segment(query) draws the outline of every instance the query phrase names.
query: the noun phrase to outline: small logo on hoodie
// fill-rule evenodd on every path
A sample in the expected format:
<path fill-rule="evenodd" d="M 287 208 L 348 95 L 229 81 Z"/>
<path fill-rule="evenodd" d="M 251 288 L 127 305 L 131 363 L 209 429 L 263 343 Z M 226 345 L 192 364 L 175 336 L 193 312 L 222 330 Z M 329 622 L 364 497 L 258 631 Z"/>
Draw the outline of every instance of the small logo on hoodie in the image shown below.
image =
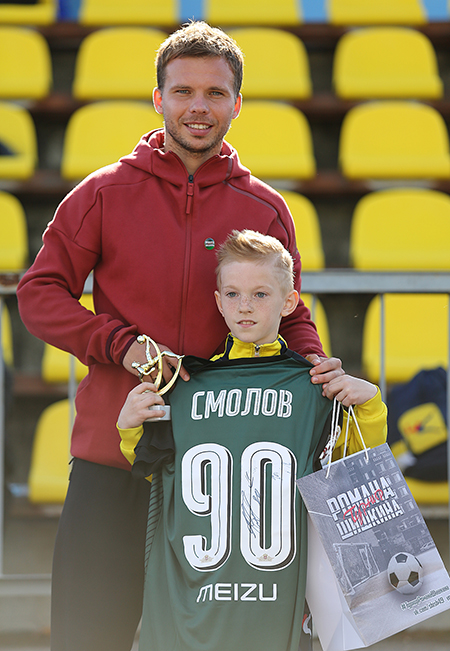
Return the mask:
<path fill-rule="evenodd" d="M 215 246 L 215 242 L 213 238 L 208 238 L 204 240 L 204 245 L 207 250 L 213 250 Z"/>

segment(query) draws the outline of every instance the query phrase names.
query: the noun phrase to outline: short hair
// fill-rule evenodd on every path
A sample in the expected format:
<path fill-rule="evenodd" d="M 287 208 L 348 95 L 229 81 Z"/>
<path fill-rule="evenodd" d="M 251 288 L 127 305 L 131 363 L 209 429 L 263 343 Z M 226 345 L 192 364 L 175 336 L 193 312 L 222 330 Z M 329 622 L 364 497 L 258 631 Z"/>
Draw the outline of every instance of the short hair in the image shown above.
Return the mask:
<path fill-rule="evenodd" d="M 293 258 L 279 240 L 274 237 L 251 230 L 246 229 L 241 231 L 233 230 L 217 251 L 217 259 L 218 263 L 216 269 L 217 287 L 221 288 L 221 280 L 220 276 L 222 268 L 227 264 L 234 261 L 243 262 L 253 261 L 257 263 L 272 261 L 280 276 L 280 284 L 283 291 L 287 294 L 294 289 L 294 267 Z"/>
<path fill-rule="evenodd" d="M 194 21 L 185 25 L 170 35 L 160 46 L 156 55 L 157 86 L 162 92 L 165 81 L 166 68 L 169 62 L 177 58 L 188 57 L 224 57 L 229 65 L 234 76 L 234 85 L 235 97 L 237 98 L 240 92 L 243 76 L 243 54 L 236 42 L 220 28 L 212 27 L 203 21 Z"/>

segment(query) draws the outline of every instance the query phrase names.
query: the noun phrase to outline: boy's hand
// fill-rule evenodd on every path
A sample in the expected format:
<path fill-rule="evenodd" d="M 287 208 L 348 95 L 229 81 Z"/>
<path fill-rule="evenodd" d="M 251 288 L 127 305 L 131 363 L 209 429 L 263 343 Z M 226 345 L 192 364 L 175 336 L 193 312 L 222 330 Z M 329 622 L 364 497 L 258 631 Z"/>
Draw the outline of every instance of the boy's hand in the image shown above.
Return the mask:
<path fill-rule="evenodd" d="M 342 368 L 342 361 L 338 358 L 333 357 L 329 358 L 324 357 L 320 357 L 316 354 L 309 354 L 304 357 L 311 363 L 314 364 L 314 368 L 310 369 L 311 381 L 315 384 L 323 384 L 324 389 L 330 381 L 340 376 L 344 375 L 344 371 Z"/>
<path fill-rule="evenodd" d="M 325 386 L 322 394 L 330 399 L 336 398 L 346 407 L 363 404 L 375 396 L 377 392 L 377 386 L 365 380 L 344 374 L 334 379 Z"/>
<path fill-rule="evenodd" d="M 121 429 L 128 429 L 141 426 L 147 419 L 152 418 L 157 419 L 164 415 L 164 410 L 149 410 L 149 407 L 156 405 L 165 405 L 163 397 L 156 393 L 156 386 L 147 382 L 143 382 L 130 391 L 119 415 L 117 423 Z"/>
<path fill-rule="evenodd" d="M 123 360 L 123 365 L 125 369 L 134 375 L 139 376 L 138 371 L 132 367 L 132 362 L 138 362 L 143 365 L 148 362 L 145 353 L 145 346 L 135 341 L 128 350 Z M 163 376 L 166 383 L 169 382 L 173 375 L 174 370 L 177 366 L 177 358 L 173 357 L 165 356 L 163 358 Z M 179 376 L 185 381 L 189 380 L 190 376 L 183 366 L 181 366 Z M 157 342 L 161 351 L 166 351 L 173 352 L 167 346 L 161 345 Z M 151 354 L 154 356 L 156 352 L 153 346 L 151 346 Z"/>

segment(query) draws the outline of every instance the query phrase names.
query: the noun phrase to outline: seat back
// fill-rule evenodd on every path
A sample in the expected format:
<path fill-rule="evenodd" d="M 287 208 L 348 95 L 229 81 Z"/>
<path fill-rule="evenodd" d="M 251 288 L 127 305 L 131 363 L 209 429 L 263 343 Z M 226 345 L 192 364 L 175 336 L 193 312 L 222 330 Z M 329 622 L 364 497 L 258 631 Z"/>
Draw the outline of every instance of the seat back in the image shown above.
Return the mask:
<path fill-rule="evenodd" d="M 412 188 L 410 189 L 393 189 L 376 192 L 367 195 L 358 202 L 353 215 L 350 236 L 350 255 L 351 263 L 355 268 L 363 270 L 392 270 L 411 271 L 450 270 L 450 197 L 444 193 L 426 189 Z"/>
<path fill-rule="evenodd" d="M 80 179 L 97 169 L 114 162 L 132 151 L 144 133 L 162 126 L 162 118 L 151 105 L 132 101 L 105 101 L 85 106 L 77 110 L 71 117 L 67 126 L 65 135 L 61 168 L 61 173 L 64 178 L 71 180 Z"/>
<path fill-rule="evenodd" d="M 426 15 L 421 0 L 328 0 L 328 12 L 330 24 L 345 25 L 386 24 L 401 24 L 405 25 L 422 24 L 427 21 Z"/>
<path fill-rule="evenodd" d="M 284 30 L 266 27 L 249 27 L 232 30 L 228 32 L 237 42 L 245 55 L 244 80 L 242 90 L 244 98 L 283 99 L 305 99 L 311 97 L 312 89 L 308 57 L 305 47 L 300 39 L 294 35 Z"/>
<path fill-rule="evenodd" d="M 26 217 L 22 206 L 19 200 L 14 196 L 6 192 L 0 191 L 0 230 L 1 234 L 0 243 L 0 272 L 18 272 L 23 270 L 26 266 L 28 258 L 28 239 Z"/>
<path fill-rule="evenodd" d="M 331 357 L 332 353 L 329 326 L 327 316 L 322 302 L 316 297 L 308 293 L 302 294 L 301 297 L 304 303 L 311 312 L 312 319 L 316 325 L 320 340 L 324 351 L 327 356 Z"/>
<path fill-rule="evenodd" d="M 434 368 L 438 366 L 446 367 L 448 362 L 448 326 L 449 300 L 447 295 L 439 294 L 385 294 L 384 299 L 385 333 L 385 360 L 386 382 L 391 383 L 408 382 L 419 370 Z M 376 296 L 370 303 L 364 320 L 362 352 L 363 370 L 365 377 L 374 382 L 378 382 L 380 378 L 380 324 L 381 308 L 380 297 Z"/>
<path fill-rule="evenodd" d="M 50 50 L 46 40 L 39 32 L 22 27 L 0 26 L 0 97 L 8 99 L 40 99 L 47 96 L 50 91 L 52 80 L 52 67 Z"/>
<path fill-rule="evenodd" d="M 288 179 L 309 178 L 315 175 L 315 163 L 310 128 L 305 116 L 297 109 L 290 105 L 267 101 L 244 101 L 240 116 L 234 121 L 226 139 L 238 151 L 241 162 L 250 169 L 255 176 L 272 179 Z M 277 147 L 269 147 L 266 139 L 263 134 L 279 130 L 281 124 L 287 137 L 278 138 Z"/>
<path fill-rule="evenodd" d="M 225 2 L 222 0 L 208 0 L 205 7 L 205 19 L 208 23 L 216 25 L 298 25 L 301 21 L 301 15 L 300 4 L 294 0 L 281 0 L 274 2 L 271 0 L 228 0 Z"/>
<path fill-rule="evenodd" d="M 37 0 L 35 4 L 17 3 L 12 2 L 4 4 L 0 4 L 0 24 L 25 25 L 48 25 L 54 23 L 57 17 L 57 0 Z"/>
<path fill-rule="evenodd" d="M 339 147 L 339 161 L 343 174 L 349 178 L 450 178 L 450 161 L 448 132 L 443 118 L 434 108 L 420 103 L 404 101 L 386 101 L 384 102 L 370 102 L 354 107 L 347 112 L 342 125 Z"/>
<path fill-rule="evenodd" d="M 325 264 L 325 258 L 323 248 L 319 220 L 316 210 L 314 206 L 309 199 L 295 192 L 283 190 L 278 190 L 286 202 L 292 215 L 295 224 L 297 247 L 301 256 L 302 270 L 311 271 L 323 270 Z"/>
<path fill-rule="evenodd" d="M 31 177 L 34 173 L 37 162 L 37 141 L 34 123 L 29 112 L 24 108 L 15 104 L 0 101 L 0 142 L 10 150 L 13 155 L 0 155 L 0 179 L 18 179 L 22 180 Z"/>
<path fill-rule="evenodd" d="M 152 92 L 156 84 L 155 67 L 154 63 L 156 51 L 167 35 L 159 30 L 143 27 L 114 27 L 93 32 L 83 39 L 77 55 L 72 93 L 75 98 L 80 100 L 109 99 L 121 98 L 126 99 L 152 99 Z"/>
<path fill-rule="evenodd" d="M 79 13 L 79 22 L 83 25 L 172 25 L 179 23 L 178 6 L 175 0 L 129 0 L 125 2 L 121 0 L 82 0 Z"/>
<path fill-rule="evenodd" d="M 341 37 L 337 45 L 333 61 L 333 84 L 336 94 L 343 99 L 382 98 L 425 98 L 434 99 L 443 97 L 443 84 L 439 75 L 436 54 L 431 41 L 421 32 L 409 28 L 388 26 L 353 30 L 346 33 Z"/>
<path fill-rule="evenodd" d="M 65 399 L 54 403 L 45 408 L 38 420 L 34 436 L 28 482 L 28 497 L 31 503 L 40 504 L 63 504 L 68 486 L 70 451 L 71 412 L 69 400 Z"/>
<path fill-rule="evenodd" d="M 73 367 L 76 384 L 78 383 L 86 376 L 88 369 L 84 364 L 67 352 L 53 346 L 45 342 L 41 366 L 41 376 L 45 382 L 56 384 L 64 384 L 69 382 L 71 371 L 71 363 L 75 364 Z M 80 300 L 81 305 L 92 312 L 95 312 L 93 302 L 92 294 L 83 294 Z"/>

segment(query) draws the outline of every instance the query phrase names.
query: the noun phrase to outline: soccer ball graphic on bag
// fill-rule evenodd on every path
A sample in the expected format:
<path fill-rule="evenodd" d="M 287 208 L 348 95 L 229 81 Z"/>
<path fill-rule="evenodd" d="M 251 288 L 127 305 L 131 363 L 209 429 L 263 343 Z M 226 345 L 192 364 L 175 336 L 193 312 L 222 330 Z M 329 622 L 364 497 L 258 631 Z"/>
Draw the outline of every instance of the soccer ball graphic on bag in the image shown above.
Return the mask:
<path fill-rule="evenodd" d="M 387 570 L 389 583 L 394 588 L 403 594 L 411 594 L 417 591 L 422 586 L 422 566 L 418 559 L 410 553 L 404 552 L 399 552 L 390 559 Z"/>

